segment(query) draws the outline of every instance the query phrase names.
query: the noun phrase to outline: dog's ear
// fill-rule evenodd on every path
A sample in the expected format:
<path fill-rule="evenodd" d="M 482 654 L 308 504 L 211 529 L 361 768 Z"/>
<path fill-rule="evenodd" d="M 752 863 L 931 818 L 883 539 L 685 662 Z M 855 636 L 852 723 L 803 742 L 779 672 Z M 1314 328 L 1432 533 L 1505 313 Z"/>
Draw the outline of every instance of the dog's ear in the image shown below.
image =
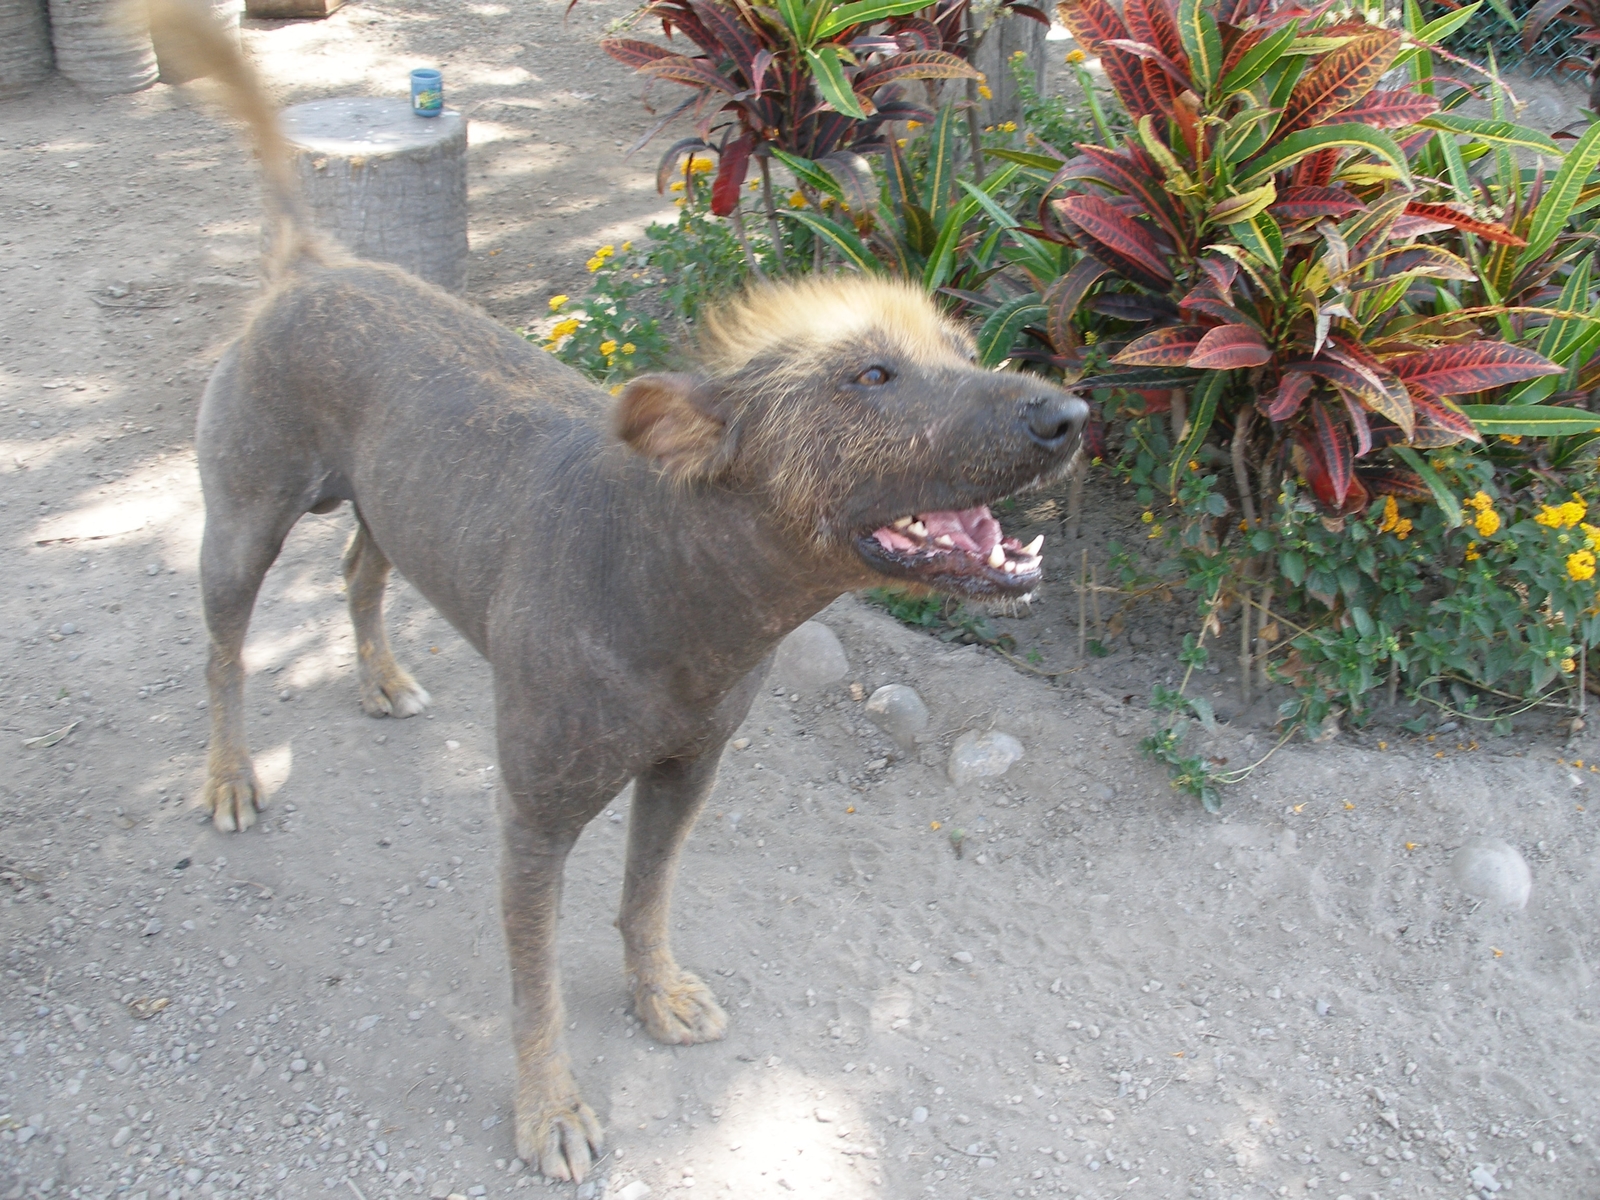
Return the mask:
<path fill-rule="evenodd" d="M 720 473 L 732 458 L 732 438 L 725 406 L 715 388 L 706 381 L 686 373 L 645 374 L 631 381 L 620 395 L 616 413 L 616 432 L 636 452 L 654 461 L 677 480 L 709 479 Z"/>

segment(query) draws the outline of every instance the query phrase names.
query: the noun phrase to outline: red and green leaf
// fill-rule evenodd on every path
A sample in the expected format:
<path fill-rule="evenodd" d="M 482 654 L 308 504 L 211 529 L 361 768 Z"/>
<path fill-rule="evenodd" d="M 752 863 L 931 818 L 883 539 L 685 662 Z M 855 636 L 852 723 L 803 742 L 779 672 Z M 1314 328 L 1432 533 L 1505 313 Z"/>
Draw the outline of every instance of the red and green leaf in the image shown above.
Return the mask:
<path fill-rule="evenodd" d="M 656 59 L 637 68 L 637 73 L 694 87 L 707 88 L 731 94 L 737 89 L 706 58 L 675 55 L 670 57 Z"/>
<path fill-rule="evenodd" d="M 898 54 L 862 71 L 855 77 L 853 85 L 856 92 L 864 94 L 888 83 L 906 79 L 934 79 L 979 78 L 981 74 L 956 54 L 934 50 Z"/>
<path fill-rule="evenodd" d="M 1343 509 L 1353 475 L 1354 454 L 1347 425 L 1337 417 L 1327 403 L 1316 403 L 1311 407 L 1317 449 L 1327 477 L 1328 497 L 1318 496 L 1326 503 L 1331 499 L 1331 508 Z"/>
<path fill-rule="evenodd" d="M 1145 212 L 1176 242 L 1184 242 L 1179 218 L 1172 204 L 1171 195 L 1164 189 L 1164 179 L 1149 161 L 1089 144 L 1077 144 L 1083 158 L 1095 166 L 1097 176 L 1113 188 L 1139 201 Z"/>
<path fill-rule="evenodd" d="M 1270 420 L 1280 422 L 1288 420 L 1297 412 L 1315 384 L 1313 376 L 1305 372 L 1295 371 L 1284 374 L 1275 392 L 1270 398 L 1258 393 L 1257 408 Z"/>
<path fill-rule="evenodd" d="M 1056 352 L 1066 354 L 1076 347 L 1078 339 L 1072 319 L 1091 286 L 1112 268 L 1091 257 L 1085 257 L 1052 284 L 1043 297 L 1047 313 L 1047 333 Z"/>
<path fill-rule="evenodd" d="M 712 187 L 711 208 L 713 215 L 723 217 L 730 215 L 738 205 L 746 176 L 754 143 L 754 135 L 747 133 L 741 137 L 725 145 L 720 155 L 718 172 Z"/>
<path fill-rule="evenodd" d="M 1260 333 L 1252 326 L 1241 324 L 1228 324 L 1209 329 L 1196 346 L 1186 365 L 1203 370 L 1230 370 L 1264 365 L 1271 360 L 1272 355 Z"/>
<path fill-rule="evenodd" d="M 1440 108 L 1437 97 L 1401 89 L 1392 91 L 1370 92 L 1366 97 L 1340 112 L 1340 119 L 1356 121 L 1386 130 L 1406 128 L 1437 112 Z"/>
<path fill-rule="evenodd" d="M 621 63 L 635 68 L 639 68 L 661 59 L 681 57 L 676 51 L 651 43 L 629 38 L 607 38 L 600 43 L 602 50 Z"/>
<path fill-rule="evenodd" d="M 1101 65 L 1124 107 L 1136 119 L 1141 115 L 1161 113 L 1161 109 L 1145 83 L 1142 64 L 1137 57 L 1123 50 L 1105 45 L 1107 40 L 1128 38 L 1128 29 L 1114 7 L 1106 0 L 1059 0 L 1056 11 L 1058 17 L 1085 51 L 1100 55 Z"/>
<path fill-rule="evenodd" d="M 1077 227 L 1086 239 L 1085 249 L 1097 258 L 1128 278 L 1156 289 L 1163 289 L 1174 281 L 1166 259 L 1147 230 L 1098 196 L 1076 195 L 1051 202 L 1051 207 L 1062 217 Z"/>
<path fill-rule="evenodd" d="M 1321 56 L 1293 89 L 1277 131 L 1277 137 L 1322 124 L 1367 95 L 1387 71 L 1401 48 L 1401 38 L 1394 31 L 1362 25 L 1346 44 Z"/>
<path fill-rule="evenodd" d="M 1166 367 L 1187 365 L 1190 358 L 1208 331 L 1198 326 L 1179 325 L 1163 328 L 1144 335 L 1131 342 L 1110 361 L 1123 365 Z"/>
<path fill-rule="evenodd" d="M 1173 11 L 1168 0 L 1124 0 L 1123 15 L 1130 35 L 1133 39 L 1152 45 L 1180 68 L 1182 74 L 1189 74 L 1189 66 L 1178 31 Z"/>
<path fill-rule="evenodd" d="M 1342 187 L 1294 186 L 1282 190 L 1276 202 L 1267 209 L 1284 225 L 1330 217 L 1338 220 L 1353 213 L 1366 211 L 1366 206 Z"/>
<path fill-rule="evenodd" d="M 1498 341 L 1479 341 L 1442 346 L 1386 361 L 1385 366 L 1401 379 L 1438 396 L 1467 394 L 1543 376 L 1561 373 L 1564 369 L 1534 351 Z"/>
<path fill-rule="evenodd" d="M 1501 224 L 1481 220 L 1448 204 L 1407 201 L 1404 212 L 1408 215 L 1442 223 L 1475 234 L 1490 242 L 1521 248 L 1527 245 L 1526 241 Z"/>
<path fill-rule="evenodd" d="M 1388 466 L 1363 466 L 1357 468 L 1357 477 L 1371 495 L 1392 496 L 1400 500 L 1427 502 L 1432 501 L 1432 492 L 1420 476 L 1410 469 Z"/>
<path fill-rule="evenodd" d="M 1418 418 L 1418 432 L 1424 428 L 1451 435 L 1452 442 L 1461 440 L 1482 441 L 1481 436 L 1471 420 L 1455 403 L 1418 385 L 1408 382 L 1407 388 Z M 1433 440 L 1431 445 L 1448 444 Z"/>

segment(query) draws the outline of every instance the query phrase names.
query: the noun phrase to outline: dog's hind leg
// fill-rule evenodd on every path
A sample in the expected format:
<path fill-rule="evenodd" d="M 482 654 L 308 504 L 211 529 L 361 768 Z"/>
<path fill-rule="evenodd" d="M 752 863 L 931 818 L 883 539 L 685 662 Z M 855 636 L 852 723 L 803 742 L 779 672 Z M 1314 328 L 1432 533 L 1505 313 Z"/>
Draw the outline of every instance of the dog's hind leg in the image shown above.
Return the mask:
<path fill-rule="evenodd" d="M 727 1017 L 705 982 L 678 965 L 671 951 L 668 926 L 672 888 L 681 849 L 715 781 L 721 745 L 692 759 L 672 759 L 655 765 L 635 779 L 629 832 L 623 900 L 618 925 L 624 938 L 625 964 L 637 1014 L 647 1031 L 658 1040 L 672 1045 L 720 1040 L 726 1033 Z"/>
<path fill-rule="evenodd" d="M 275 514 L 229 505 L 224 498 L 209 496 L 201 554 L 202 599 L 209 638 L 207 673 L 211 731 L 202 805 L 212 813 L 215 826 L 224 831 L 244 830 L 254 823 L 257 813 L 266 803 L 253 769 L 243 725 L 243 646 L 253 606 L 264 576 L 280 550 L 283 539 L 299 514 Z"/>
<path fill-rule="evenodd" d="M 391 565 L 357 512 L 358 527 L 348 542 L 343 558 L 348 604 L 357 646 L 360 696 L 363 709 L 373 717 L 391 716 L 401 718 L 422 713 L 430 702 L 430 696 L 393 657 L 384 622 L 384 597 Z"/>

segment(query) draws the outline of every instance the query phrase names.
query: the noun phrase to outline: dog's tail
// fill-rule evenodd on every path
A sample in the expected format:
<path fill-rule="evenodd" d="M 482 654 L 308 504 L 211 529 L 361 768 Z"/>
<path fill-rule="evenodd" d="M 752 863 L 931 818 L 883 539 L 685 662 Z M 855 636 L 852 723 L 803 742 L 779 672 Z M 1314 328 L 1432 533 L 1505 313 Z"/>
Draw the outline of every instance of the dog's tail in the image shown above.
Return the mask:
<path fill-rule="evenodd" d="M 269 275 L 288 269 L 301 260 L 322 258 L 292 165 L 289 147 L 279 123 L 277 109 L 267 95 L 257 71 L 243 53 L 236 36 L 217 20 L 207 0 L 147 0 L 149 24 L 163 51 L 183 73 L 195 78 L 209 78 L 218 85 L 224 105 L 250 129 L 263 173 L 269 219 L 275 226 L 267 269 Z"/>

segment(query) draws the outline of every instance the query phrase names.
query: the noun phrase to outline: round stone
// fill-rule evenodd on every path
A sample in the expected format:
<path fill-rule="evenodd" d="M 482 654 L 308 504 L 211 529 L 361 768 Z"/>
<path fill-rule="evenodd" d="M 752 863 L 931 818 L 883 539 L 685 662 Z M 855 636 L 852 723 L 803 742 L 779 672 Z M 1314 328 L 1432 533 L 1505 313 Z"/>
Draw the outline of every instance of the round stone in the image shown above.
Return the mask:
<path fill-rule="evenodd" d="M 1458 886 L 1467 893 L 1503 907 L 1520 910 L 1526 906 L 1531 890 L 1531 872 L 1525 860 L 1516 848 L 1498 838 L 1483 837 L 1471 839 L 1464 843 L 1451 862 L 1451 873 Z"/>
<path fill-rule="evenodd" d="M 843 678 L 849 670 L 848 658 L 838 638 L 830 628 L 818 621 L 807 621 L 790 633 L 778 647 L 772 672 L 773 679 L 799 692 L 805 693 L 818 691 Z"/>
<path fill-rule="evenodd" d="M 916 736 L 927 728 L 929 721 L 929 711 L 918 693 L 908 685 L 890 684 L 876 690 L 866 703 L 865 708 L 868 718 L 904 748 L 914 745 Z"/>
<path fill-rule="evenodd" d="M 959 785 L 978 778 L 1004 775 L 1008 768 L 1023 756 L 1023 747 L 1017 739 L 1007 734 L 996 731 L 969 731 L 957 739 L 951 751 L 947 769 L 951 780 Z"/>

